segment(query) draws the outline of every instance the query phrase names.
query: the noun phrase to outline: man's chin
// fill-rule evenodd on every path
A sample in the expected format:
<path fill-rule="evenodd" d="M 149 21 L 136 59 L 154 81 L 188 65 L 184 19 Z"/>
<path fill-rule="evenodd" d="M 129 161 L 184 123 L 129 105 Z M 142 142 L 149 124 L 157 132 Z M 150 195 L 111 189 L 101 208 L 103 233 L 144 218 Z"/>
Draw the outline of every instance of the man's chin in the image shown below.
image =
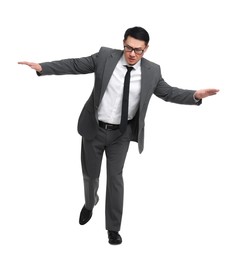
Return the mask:
<path fill-rule="evenodd" d="M 136 61 L 130 61 L 129 59 L 129 65 L 135 65 L 136 63 Z"/>

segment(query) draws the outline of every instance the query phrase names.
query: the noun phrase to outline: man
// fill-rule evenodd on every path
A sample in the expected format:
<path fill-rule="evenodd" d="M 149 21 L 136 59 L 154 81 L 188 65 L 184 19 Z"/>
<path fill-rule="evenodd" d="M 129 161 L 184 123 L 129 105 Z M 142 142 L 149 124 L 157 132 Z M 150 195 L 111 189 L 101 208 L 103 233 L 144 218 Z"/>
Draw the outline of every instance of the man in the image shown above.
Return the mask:
<path fill-rule="evenodd" d="M 98 202 L 99 199 L 97 194 L 99 183 L 99 179 L 101 164 L 104 151 L 107 159 L 106 211 L 105 210 L 106 222 L 106 227 L 110 244 L 122 244 L 122 239 L 119 233 L 121 225 L 123 205 L 123 181 L 122 172 L 129 146 L 130 141 L 134 141 L 138 142 L 139 153 L 143 152 L 144 134 L 144 125 L 145 117 L 150 99 L 152 94 L 166 101 L 180 104 L 195 105 L 200 105 L 203 98 L 216 94 L 220 90 L 216 89 L 188 90 L 172 87 L 165 82 L 161 75 L 160 66 L 147 60 L 143 57 L 148 48 L 149 38 L 148 32 L 144 29 L 140 27 L 134 27 L 126 30 L 123 42 L 124 50 L 119 50 L 103 47 L 96 53 L 90 56 L 76 59 L 67 59 L 43 63 L 19 62 L 19 64 L 27 65 L 36 71 L 39 76 L 46 75 L 80 74 L 95 73 L 95 81 L 93 90 L 80 115 L 78 123 L 78 131 L 82 138 L 82 148 L 81 159 L 84 183 L 85 203 L 81 211 L 79 221 L 81 225 L 85 224 L 91 219 L 94 207 Z"/>

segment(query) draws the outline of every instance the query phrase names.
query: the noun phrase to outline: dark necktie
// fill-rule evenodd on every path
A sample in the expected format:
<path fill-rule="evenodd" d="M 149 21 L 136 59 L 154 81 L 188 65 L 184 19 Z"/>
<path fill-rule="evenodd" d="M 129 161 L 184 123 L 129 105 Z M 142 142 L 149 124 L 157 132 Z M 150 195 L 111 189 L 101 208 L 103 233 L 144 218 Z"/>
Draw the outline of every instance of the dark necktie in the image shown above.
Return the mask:
<path fill-rule="evenodd" d="M 127 70 L 124 81 L 123 99 L 122 104 L 122 110 L 121 117 L 120 130 L 123 134 L 124 133 L 126 129 L 128 121 L 128 111 L 129 93 L 130 77 L 130 73 L 133 68 L 133 67 L 126 66 Z"/>

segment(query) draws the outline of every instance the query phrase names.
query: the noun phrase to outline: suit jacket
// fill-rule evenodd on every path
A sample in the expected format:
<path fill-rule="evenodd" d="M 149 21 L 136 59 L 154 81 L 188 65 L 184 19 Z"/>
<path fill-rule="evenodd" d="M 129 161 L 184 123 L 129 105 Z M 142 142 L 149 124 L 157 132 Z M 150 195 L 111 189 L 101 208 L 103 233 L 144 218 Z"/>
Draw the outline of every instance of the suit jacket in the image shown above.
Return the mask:
<path fill-rule="evenodd" d="M 41 73 L 36 73 L 39 75 L 53 75 L 76 74 L 81 74 L 94 73 L 95 77 L 94 86 L 90 96 L 83 108 L 78 121 L 78 131 L 80 135 L 89 140 L 93 139 L 96 135 L 98 130 L 98 124 L 97 111 L 111 76 L 114 70 L 116 65 L 123 54 L 123 51 L 104 47 L 101 47 L 99 51 L 91 56 L 74 59 L 67 59 L 56 61 L 41 63 L 42 69 L 43 69 Z M 153 93 L 154 94 L 165 101 L 181 104 L 194 105 L 200 105 L 202 101 L 196 102 L 193 96 L 195 92 L 194 90 L 189 90 L 173 87 L 167 84 L 162 77 L 161 73 L 160 66 L 142 57 L 141 62 L 141 90 L 139 108 L 134 118 L 131 123 L 132 131 L 131 141 L 135 141 L 138 142 L 139 152 L 142 153 L 144 146 L 144 133 L 145 117 L 150 99 Z"/>

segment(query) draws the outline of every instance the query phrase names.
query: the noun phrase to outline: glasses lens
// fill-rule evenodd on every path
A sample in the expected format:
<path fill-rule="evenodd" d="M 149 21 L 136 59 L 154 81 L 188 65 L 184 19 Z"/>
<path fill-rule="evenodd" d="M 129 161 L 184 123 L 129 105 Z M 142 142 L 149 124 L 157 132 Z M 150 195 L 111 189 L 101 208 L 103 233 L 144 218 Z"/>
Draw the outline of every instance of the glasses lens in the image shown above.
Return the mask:
<path fill-rule="evenodd" d="M 127 45 L 128 46 L 124 46 L 125 51 L 130 52 L 134 51 L 135 53 L 140 55 L 141 53 L 142 55 L 143 51 L 144 50 L 133 48 Z"/>
<path fill-rule="evenodd" d="M 133 51 L 133 48 L 129 46 L 124 46 L 125 50 L 129 52 Z"/>
<path fill-rule="evenodd" d="M 143 53 L 143 50 L 138 49 L 134 49 L 135 53 L 140 55 L 141 54 Z"/>

